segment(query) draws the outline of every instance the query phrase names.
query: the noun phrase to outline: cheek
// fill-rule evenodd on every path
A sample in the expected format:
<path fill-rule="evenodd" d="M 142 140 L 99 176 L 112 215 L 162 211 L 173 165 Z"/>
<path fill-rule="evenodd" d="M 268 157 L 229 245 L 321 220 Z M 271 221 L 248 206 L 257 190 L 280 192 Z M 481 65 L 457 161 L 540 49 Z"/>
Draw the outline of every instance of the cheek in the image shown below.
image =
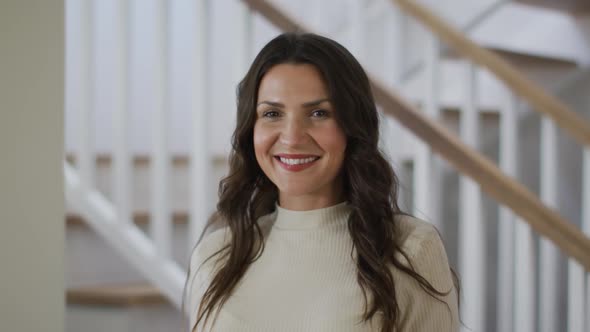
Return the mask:
<path fill-rule="evenodd" d="M 269 150 L 272 145 L 272 133 L 268 130 L 261 126 L 256 124 L 254 128 L 253 135 L 253 143 L 256 157 L 259 161 Z"/>
<path fill-rule="evenodd" d="M 341 161 L 344 157 L 344 155 L 347 143 L 345 133 L 337 126 L 332 126 L 319 131 L 316 140 L 322 149 L 332 155 L 332 159 Z"/>

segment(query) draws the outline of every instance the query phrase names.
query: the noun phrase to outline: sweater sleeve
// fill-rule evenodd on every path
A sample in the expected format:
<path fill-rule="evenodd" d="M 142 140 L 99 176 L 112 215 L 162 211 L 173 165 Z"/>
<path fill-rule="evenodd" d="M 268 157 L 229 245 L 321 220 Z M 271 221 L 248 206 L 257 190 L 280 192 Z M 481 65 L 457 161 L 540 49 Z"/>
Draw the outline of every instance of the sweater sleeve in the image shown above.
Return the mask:
<path fill-rule="evenodd" d="M 426 224 L 418 227 L 412 232 L 403 245 L 416 272 L 426 279 L 435 289 L 446 294 L 441 296 L 428 294 L 415 279 L 404 273 L 396 273 L 396 292 L 398 296 L 400 311 L 400 317 L 397 331 L 409 332 L 428 331 L 453 332 L 458 331 L 459 320 L 457 295 L 444 246 L 436 230 L 430 225 Z"/>
<path fill-rule="evenodd" d="M 191 254 L 189 274 L 187 281 L 187 302 L 186 313 L 188 316 L 191 330 L 196 322 L 198 308 L 203 295 L 207 289 L 213 273 L 218 266 L 217 261 L 218 256 L 215 256 L 208 260 L 209 257 L 222 248 L 227 242 L 228 231 L 225 227 L 214 231 L 204 237 L 200 243 L 196 246 Z"/>

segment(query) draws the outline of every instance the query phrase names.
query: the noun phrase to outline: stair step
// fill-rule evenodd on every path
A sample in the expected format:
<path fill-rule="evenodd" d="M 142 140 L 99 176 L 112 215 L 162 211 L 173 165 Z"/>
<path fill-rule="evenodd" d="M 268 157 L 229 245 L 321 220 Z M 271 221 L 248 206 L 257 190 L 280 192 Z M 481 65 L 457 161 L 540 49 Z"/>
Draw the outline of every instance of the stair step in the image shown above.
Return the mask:
<path fill-rule="evenodd" d="M 84 221 L 84 217 L 76 213 L 67 213 L 65 218 L 66 224 L 69 227 L 85 226 L 88 224 Z M 149 224 L 150 220 L 150 212 L 146 211 L 135 211 L 132 217 L 134 223 L 138 226 L 143 226 Z M 172 211 L 172 220 L 173 224 L 178 225 L 184 225 L 188 223 L 189 215 L 189 211 Z"/>
<path fill-rule="evenodd" d="M 134 284 L 123 284 L 101 285 L 71 288 L 67 290 L 66 297 L 67 304 L 71 304 L 91 306 L 113 306 L 122 307 L 137 306 L 159 304 L 169 304 L 168 300 L 157 288 L 150 284 L 142 283 Z"/>

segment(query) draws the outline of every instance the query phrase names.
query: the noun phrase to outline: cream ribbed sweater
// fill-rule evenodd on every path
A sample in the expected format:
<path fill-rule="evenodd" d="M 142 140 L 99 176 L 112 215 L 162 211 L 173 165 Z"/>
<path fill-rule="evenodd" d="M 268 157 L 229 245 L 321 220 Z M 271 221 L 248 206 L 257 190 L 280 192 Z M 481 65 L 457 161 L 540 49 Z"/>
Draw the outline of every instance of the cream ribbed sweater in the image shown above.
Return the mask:
<path fill-rule="evenodd" d="M 355 331 L 379 331 L 378 313 L 370 323 L 360 323 L 363 311 L 364 300 L 361 289 L 357 282 L 356 264 L 350 254 L 353 246 L 347 226 L 347 218 L 351 209 L 345 202 L 331 207 L 309 211 L 292 211 L 280 208 L 259 220 L 266 239 L 265 250 L 259 259 L 252 264 L 222 309 L 213 327 L 213 331 L 275 332 L 280 331 L 333 331 L 338 332 Z M 430 224 L 411 217 L 404 217 L 397 219 L 402 246 L 411 259 L 415 269 L 437 289 L 450 293 L 442 298 L 445 303 L 436 300 L 423 291 L 415 280 L 403 273 L 392 268 L 401 314 L 396 331 L 456 331 L 458 324 L 458 312 L 455 293 L 444 247 L 437 232 Z M 189 311 L 191 327 L 195 324 L 198 303 L 209 282 L 214 266 L 215 258 L 211 259 L 197 271 L 205 259 L 220 248 L 229 237 L 228 229 L 224 228 L 207 235 L 194 251 L 191 260 L 191 274 L 189 278 Z M 210 331 L 211 323 L 203 330 L 202 321 L 196 331 Z"/>

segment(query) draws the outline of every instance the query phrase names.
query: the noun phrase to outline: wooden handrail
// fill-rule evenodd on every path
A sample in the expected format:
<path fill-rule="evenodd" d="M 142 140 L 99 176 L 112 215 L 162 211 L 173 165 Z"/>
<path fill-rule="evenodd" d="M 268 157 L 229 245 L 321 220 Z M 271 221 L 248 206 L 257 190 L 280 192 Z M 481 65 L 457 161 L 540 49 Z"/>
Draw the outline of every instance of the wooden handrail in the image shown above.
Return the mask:
<path fill-rule="evenodd" d="M 542 201 L 521 184 L 505 174 L 495 165 L 486 158 L 462 142 L 454 135 L 444 128 L 433 122 L 386 88 L 383 84 L 372 78 L 372 88 L 376 99 L 382 107 L 383 111 L 395 117 L 398 121 L 428 144 L 432 150 L 438 153 L 464 175 L 468 176 L 480 185 L 482 190 L 502 204 L 509 207 L 516 214 L 523 218 L 534 230 L 552 241 L 565 253 L 580 262 L 586 269 L 590 271 L 590 238 L 586 237 L 577 227 L 564 219 L 551 209 L 544 205 Z"/>
<path fill-rule="evenodd" d="M 432 121 L 403 100 L 384 85 L 373 77 L 369 77 L 375 98 L 385 112 L 394 117 L 403 125 L 425 142 L 436 152 L 452 164 L 458 170 L 478 183 L 483 191 L 501 203 L 509 207 L 518 215 L 528 222 L 534 230 L 551 240 L 565 253 L 575 259 L 590 271 L 590 239 L 572 224 L 563 219 L 554 211 L 547 207 L 533 194 L 522 185 L 506 175 L 495 165 L 483 156 L 465 144 L 443 127 Z M 277 27 L 287 31 L 311 31 L 300 23 L 291 18 L 277 7 L 264 0 L 244 0 L 252 9 L 257 11 Z"/>
<path fill-rule="evenodd" d="M 527 78 L 499 56 L 488 50 L 479 46 L 450 25 L 413 0 L 391 0 L 403 10 L 421 22 L 435 34 L 462 54 L 481 66 L 486 67 L 522 98 L 526 99 L 536 110 L 550 117 L 563 129 L 583 146 L 590 147 L 590 123 L 570 110 L 565 104 L 545 91 L 539 86 Z"/>

